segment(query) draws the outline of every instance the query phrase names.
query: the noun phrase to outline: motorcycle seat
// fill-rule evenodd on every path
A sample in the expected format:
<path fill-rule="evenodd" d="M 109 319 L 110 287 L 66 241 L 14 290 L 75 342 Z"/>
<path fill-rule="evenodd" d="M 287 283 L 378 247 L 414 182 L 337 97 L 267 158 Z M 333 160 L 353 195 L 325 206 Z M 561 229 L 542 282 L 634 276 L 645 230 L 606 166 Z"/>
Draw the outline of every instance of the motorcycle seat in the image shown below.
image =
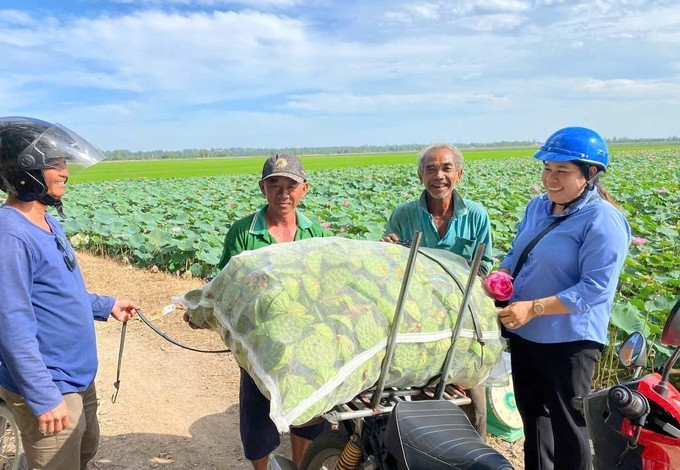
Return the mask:
<path fill-rule="evenodd" d="M 401 402 L 396 405 L 389 417 L 384 440 L 386 449 L 396 461 L 397 470 L 512 470 L 513 468 L 505 457 L 483 442 L 463 411 L 456 404 L 442 400 L 426 400 L 422 401 Z"/>

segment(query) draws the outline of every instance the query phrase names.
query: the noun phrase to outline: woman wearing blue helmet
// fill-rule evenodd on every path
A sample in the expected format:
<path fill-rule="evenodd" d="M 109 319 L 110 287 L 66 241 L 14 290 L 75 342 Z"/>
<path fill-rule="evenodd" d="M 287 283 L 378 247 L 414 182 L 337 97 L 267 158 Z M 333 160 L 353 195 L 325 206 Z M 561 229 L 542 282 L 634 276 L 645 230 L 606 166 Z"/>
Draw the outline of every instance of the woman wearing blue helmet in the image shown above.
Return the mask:
<path fill-rule="evenodd" d="M 607 326 L 620 272 L 631 241 L 629 225 L 598 180 L 608 167 L 609 154 L 605 141 L 591 129 L 569 126 L 552 134 L 533 157 L 543 162 L 542 181 L 546 192 L 530 201 L 508 254 L 500 268 L 514 276 L 514 293 L 507 307 L 499 311 L 499 319 L 507 329 L 511 349 L 513 382 L 518 409 L 523 419 L 525 436 L 525 465 L 527 469 L 591 469 L 591 461 L 588 437 L 583 416 L 569 406 L 571 398 L 589 394 L 598 355 L 607 343 Z"/>

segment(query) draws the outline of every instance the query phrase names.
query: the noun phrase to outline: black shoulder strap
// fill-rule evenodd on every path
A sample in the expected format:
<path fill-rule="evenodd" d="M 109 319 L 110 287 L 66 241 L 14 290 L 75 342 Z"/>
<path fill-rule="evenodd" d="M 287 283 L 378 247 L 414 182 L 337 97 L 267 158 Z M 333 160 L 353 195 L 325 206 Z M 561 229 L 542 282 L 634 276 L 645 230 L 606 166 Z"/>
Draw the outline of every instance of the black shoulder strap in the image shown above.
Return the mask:
<path fill-rule="evenodd" d="M 557 218 L 531 241 L 525 248 L 521 254 L 515 267 L 511 277 L 515 278 L 523 266 L 530 252 L 541 239 L 548 233 L 569 217 L 573 213 L 571 212 L 563 217 Z M 587 204 L 602 198 L 597 191 L 586 203 Z"/>
<path fill-rule="evenodd" d="M 512 277 L 515 278 L 525 263 L 528 256 L 531 251 L 535 246 L 545 235 L 556 227 L 572 214 L 565 215 L 567 216 L 557 218 L 547 227 L 534 238 L 525 248 L 521 254 L 515 267 L 512 274 Z"/>

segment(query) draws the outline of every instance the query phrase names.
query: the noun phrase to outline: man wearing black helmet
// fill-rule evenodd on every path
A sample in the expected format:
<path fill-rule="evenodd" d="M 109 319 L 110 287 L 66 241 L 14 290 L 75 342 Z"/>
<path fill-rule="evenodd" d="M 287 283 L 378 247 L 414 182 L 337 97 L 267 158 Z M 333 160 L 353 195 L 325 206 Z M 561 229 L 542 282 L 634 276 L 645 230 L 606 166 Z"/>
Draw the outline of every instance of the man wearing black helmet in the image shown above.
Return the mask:
<path fill-rule="evenodd" d="M 97 402 L 94 380 L 98 364 L 93 319 L 105 321 L 110 314 L 120 321 L 127 321 L 138 307 L 132 302 L 88 293 L 72 249 L 59 223 L 45 210 L 52 205 L 62 215 L 61 202 L 71 167 L 84 168 L 104 158 L 101 153 L 73 132 L 61 126 L 30 118 L 10 117 L 0 119 L 0 188 L 9 194 L 0 211 L 0 253 L 4 254 L 0 268 L 0 396 L 8 405 L 18 424 L 29 467 L 37 469 L 84 469 L 97 451 L 99 432 L 96 414 Z"/>

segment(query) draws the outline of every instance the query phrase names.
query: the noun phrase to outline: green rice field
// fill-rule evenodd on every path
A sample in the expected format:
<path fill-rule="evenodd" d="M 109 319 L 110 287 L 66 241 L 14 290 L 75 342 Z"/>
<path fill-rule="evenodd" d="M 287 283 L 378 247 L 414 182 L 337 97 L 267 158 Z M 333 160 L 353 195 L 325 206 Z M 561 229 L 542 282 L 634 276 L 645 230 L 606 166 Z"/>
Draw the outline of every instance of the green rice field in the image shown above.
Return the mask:
<path fill-rule="evenodd" d="M 102 162 L 70 178 L 74 182 L 85 182 L 108 181 L 120 179 L 200 177 L 233 174 L 256 174 L 261 172 L 264 156 L 255 157 L 238 157 L 206 159 L 175 159 Z M 323 170 L 365 166 L 402 164 L 407 165 L 415 164 L 417 157 L 416 152 L 408 153 L 361 154 L 347 155 L 300 156 L 306 170 Z M 533 154 L 535 147 L 517 147 L 515 148 L 477 149 L 463 149 L 464 159 L 468 161 L 522 157 L 527 157 Z M 611 147 L 611 152 L 660 149 L 673 146 L 667 145 L 624 145 Z"/>

